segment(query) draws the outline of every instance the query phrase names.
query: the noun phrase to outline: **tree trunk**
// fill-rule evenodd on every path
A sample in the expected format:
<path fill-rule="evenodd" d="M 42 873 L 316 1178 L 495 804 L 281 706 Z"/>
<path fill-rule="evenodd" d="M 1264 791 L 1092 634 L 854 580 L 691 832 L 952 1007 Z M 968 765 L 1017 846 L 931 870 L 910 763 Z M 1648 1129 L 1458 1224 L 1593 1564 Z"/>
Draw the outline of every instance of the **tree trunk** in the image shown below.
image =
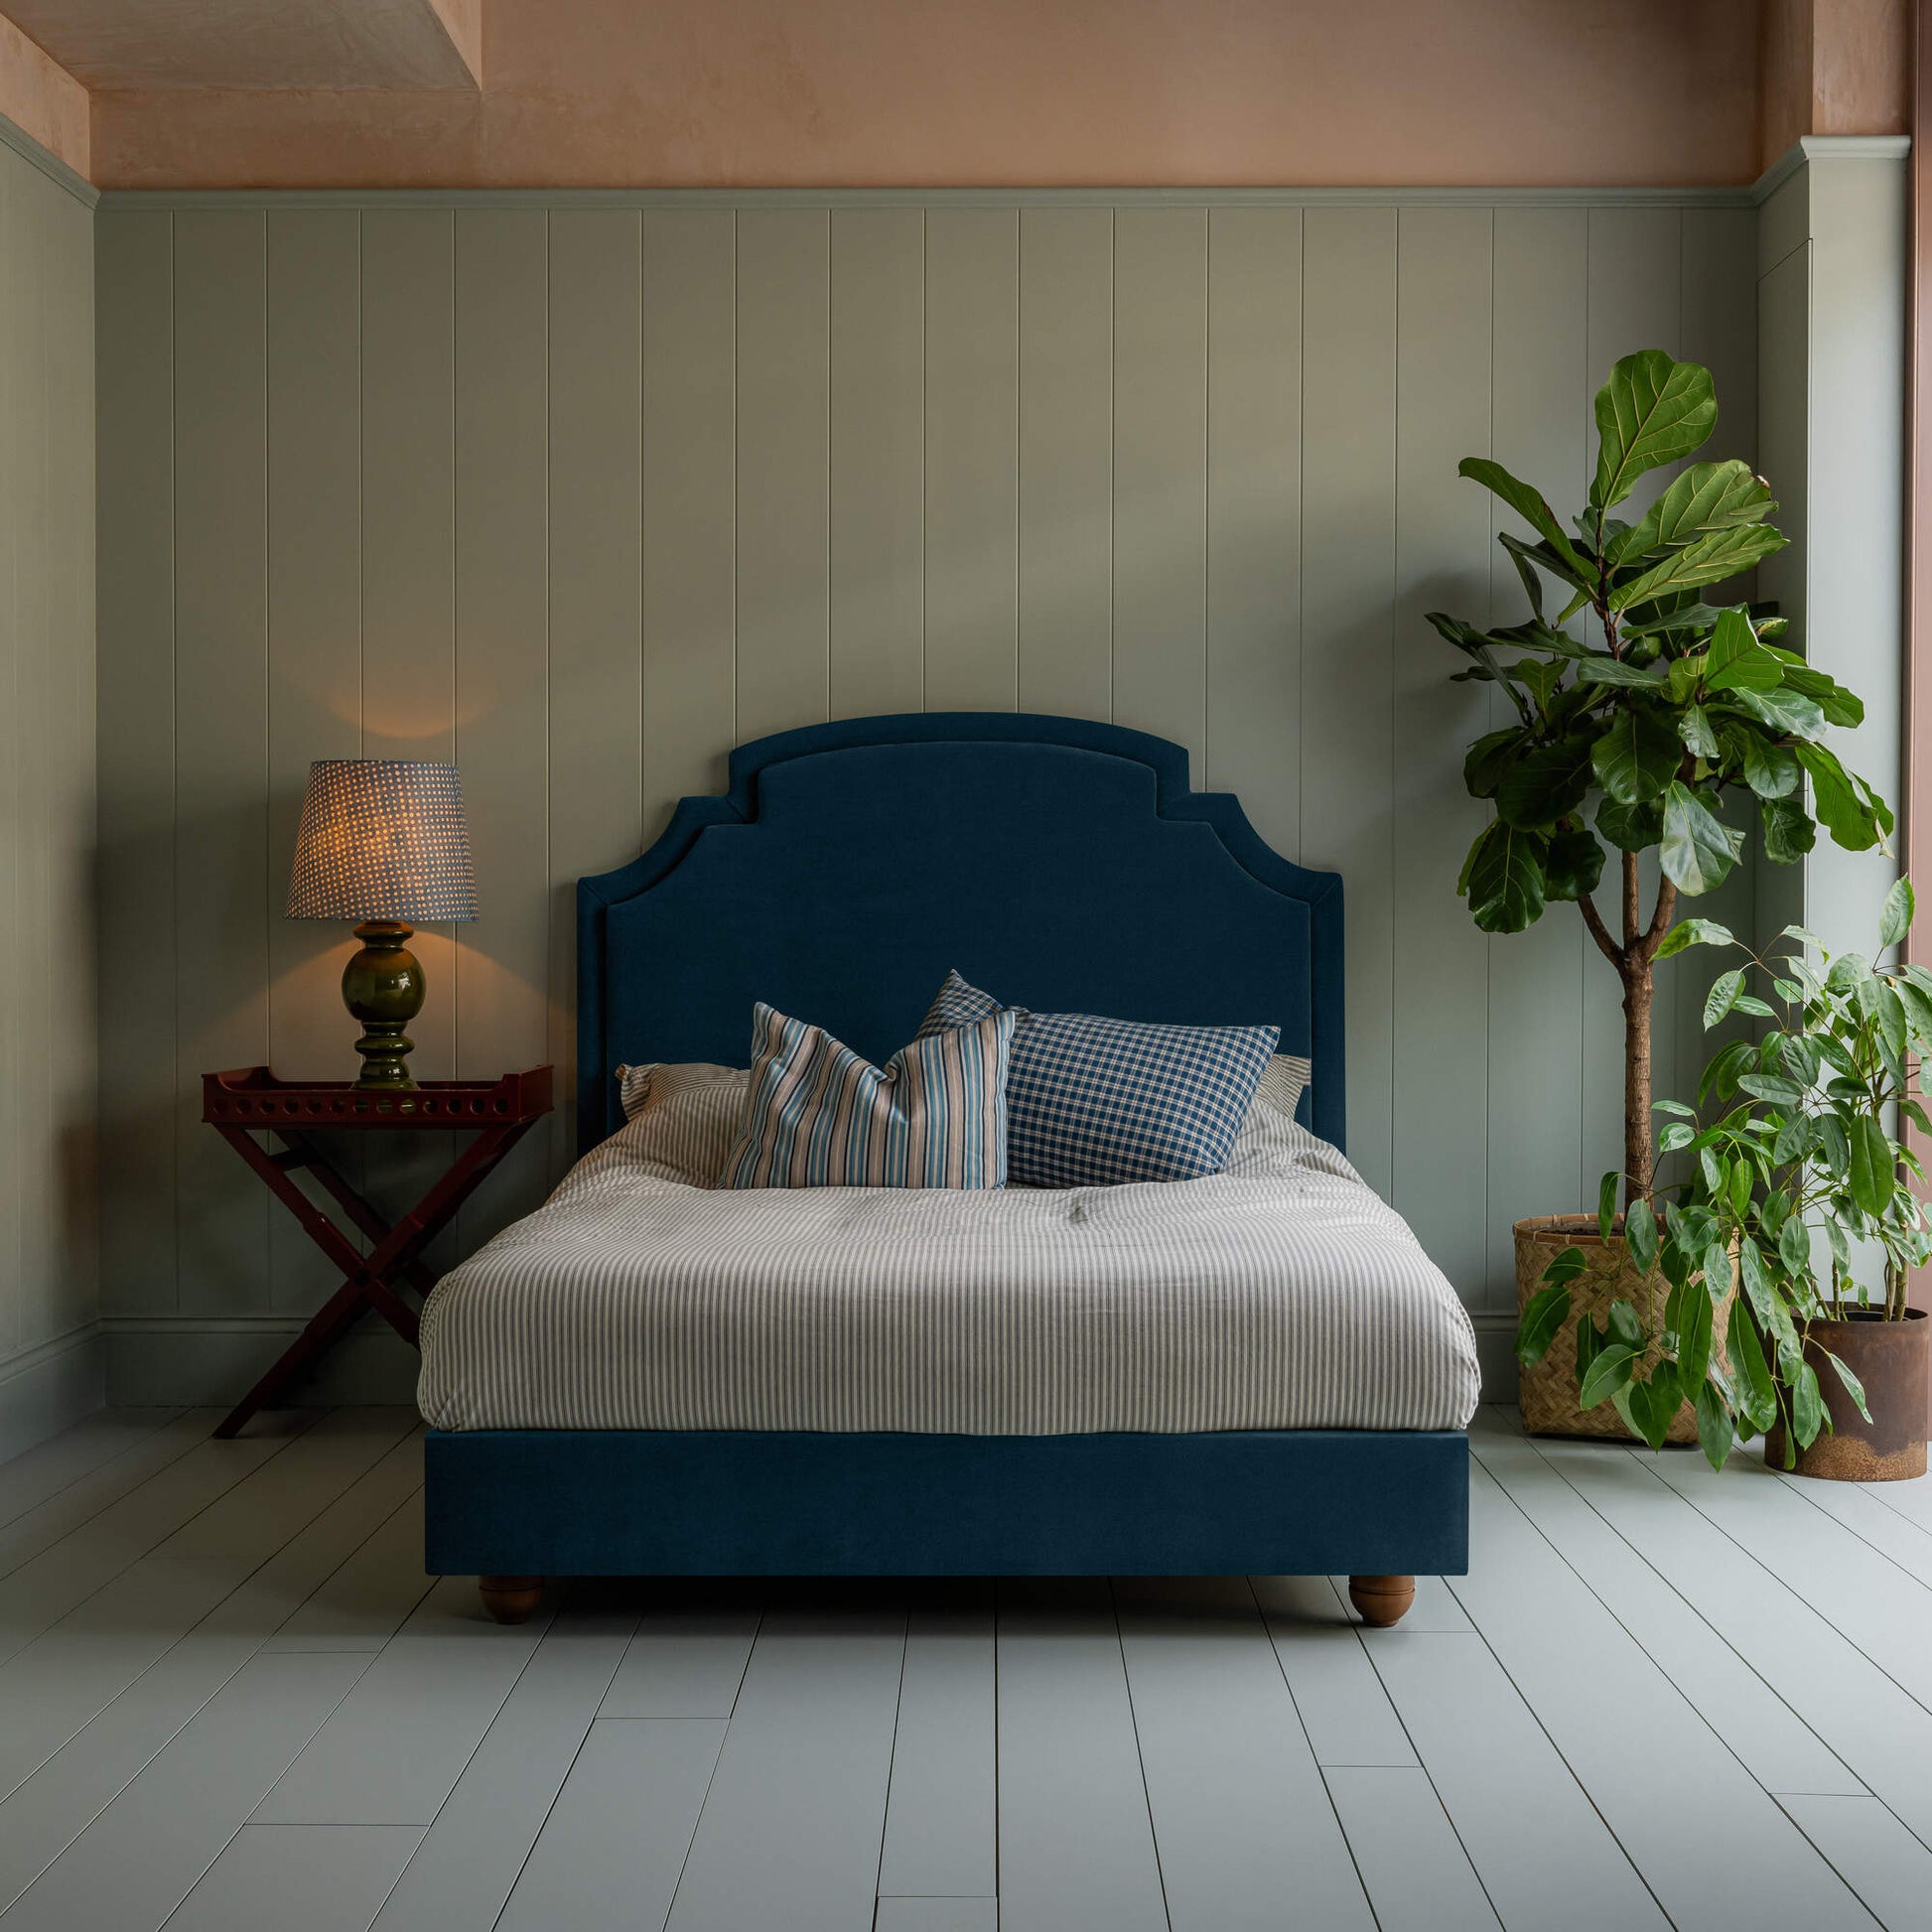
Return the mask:
<path fill-rule="evenodd" d="M 1625 1204 L 1649 1196 L 1653 1172 L 1651 1019 L 1654 986 L 1652 961 L 1640 950 L 1622 968 L 1625 1030 L 1624 1140 Z"/>

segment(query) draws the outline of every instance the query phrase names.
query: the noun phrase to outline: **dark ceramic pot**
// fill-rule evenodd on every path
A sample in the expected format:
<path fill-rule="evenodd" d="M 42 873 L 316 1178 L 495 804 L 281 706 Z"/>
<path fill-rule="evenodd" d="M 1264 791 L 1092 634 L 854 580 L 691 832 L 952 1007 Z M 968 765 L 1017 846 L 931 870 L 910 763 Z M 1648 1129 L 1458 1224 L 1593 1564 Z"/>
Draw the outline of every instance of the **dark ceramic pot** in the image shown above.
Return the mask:
<path fill-rule="evenodd" d="M 1806 1332 L 1807 1355 L 1816 1372 L 1833 1427 L 1796 1454 L 1795 1472 L 1812 1477 L 1860 1481 L 1900 1480 L 1927 1473 L 1928 1367 L 1932 1367 L 1932 1325 L 1923 1310 L 1912 1309 L 1903 1321 L 1886 1320 L 1876 1313 L 1856 1313 L 1848 1320 L 1812 1322 Z M 1837 1355 L 1861 1381 L 1872 1420 L 1865 1422 L 1822 1351 Z M 1785 1436 L 1781 1426 L 1766 1435 L 1765 1459 L 1774 1469 L 1785 1467 Z"/>

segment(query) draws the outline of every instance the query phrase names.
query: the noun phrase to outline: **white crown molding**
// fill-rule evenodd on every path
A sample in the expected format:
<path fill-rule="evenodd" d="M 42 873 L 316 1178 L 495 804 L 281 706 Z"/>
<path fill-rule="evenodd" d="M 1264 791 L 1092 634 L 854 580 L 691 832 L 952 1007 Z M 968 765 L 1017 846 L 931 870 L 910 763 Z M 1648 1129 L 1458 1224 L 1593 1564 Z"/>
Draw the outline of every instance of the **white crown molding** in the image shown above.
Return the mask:
<path fill-rule="evenodd" d="M 1801 137 L 1761 175 L 1748 193 L 1753 204 L 1761 204 L 1811 162 L 1834 160 L 1903 161 L 1911 150 L 1909 135 L 1857 135 L 1835 136 L 1808 135 Z"/>

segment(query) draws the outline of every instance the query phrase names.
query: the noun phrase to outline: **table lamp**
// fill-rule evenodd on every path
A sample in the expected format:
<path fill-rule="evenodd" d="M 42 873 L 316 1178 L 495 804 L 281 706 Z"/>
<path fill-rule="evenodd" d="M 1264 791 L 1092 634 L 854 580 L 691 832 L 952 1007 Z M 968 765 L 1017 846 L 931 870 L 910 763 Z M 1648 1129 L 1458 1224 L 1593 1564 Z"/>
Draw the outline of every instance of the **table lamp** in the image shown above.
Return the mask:
<path fill-rule="evenodd" d="M 382 759 L 321 759 L 312 763 L 303 805 L 286 907 L 287 917 L 354 920 L 361 947 L 348 961 L 342 980 L 345 1005 L 364 1029 L 354 1047 L 363 1059 L 357 1089 L 392 1090 L 414 1088 L 405 1060 L 414 1043 L 404 1032 L 424 1004 L 425 982 L 420 960 L 406 948 L 415 923 L 473 921 L 478 917 L 473 867 L 457 766 L 448 763 Z"/>

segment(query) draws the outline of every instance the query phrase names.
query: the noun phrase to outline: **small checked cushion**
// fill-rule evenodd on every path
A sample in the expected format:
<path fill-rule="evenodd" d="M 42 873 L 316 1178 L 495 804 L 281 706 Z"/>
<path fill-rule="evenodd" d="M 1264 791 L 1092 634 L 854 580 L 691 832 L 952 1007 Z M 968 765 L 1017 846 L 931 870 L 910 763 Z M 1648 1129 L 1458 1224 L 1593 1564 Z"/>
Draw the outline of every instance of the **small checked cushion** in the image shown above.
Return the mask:
<path fill-rule="evenodd" d="M 759 1003 L 755 1010 L 752 1062 L 739 1132 L 715 1184 L 722 1189 L 851 1186 L 922 1188 L 998 1188 L 1007 1181 L 1006 1081 L 1016 1016 L 998 1008 L 959 1027 L 921 1035 L 880 1068 L 821 1029 Z"/>
<path fill-rule="evenodd" d="M 1098 1185 L 1196 1178 L 1221 1173 L 1279 1038 L 1274 1026 L 1199 1028 L 1134 1023 L 1081 1014 L 1038 1014 L 1012 1008 L 1016 1020 L 1007 1082 L 1008 1176 L 1015 1183 L 1035 1186 Z M 920 1038 L 973 1023 L 1009 1009 L 952 971 L 924 1020 Z"/>

